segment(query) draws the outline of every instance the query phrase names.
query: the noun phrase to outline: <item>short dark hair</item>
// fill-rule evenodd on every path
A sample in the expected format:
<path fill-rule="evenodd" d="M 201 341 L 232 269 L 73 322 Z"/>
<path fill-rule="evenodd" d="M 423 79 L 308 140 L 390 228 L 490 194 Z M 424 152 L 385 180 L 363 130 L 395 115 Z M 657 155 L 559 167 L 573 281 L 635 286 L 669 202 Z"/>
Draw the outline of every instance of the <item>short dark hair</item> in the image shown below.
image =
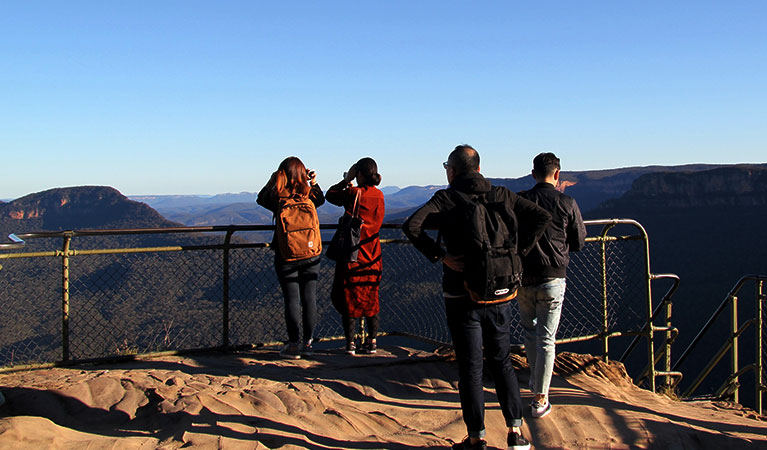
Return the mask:
<path fill-rule="evenodd" d="M 479 170 L 480 162 L 480 158 L 478 152 L 472 147 L 469 145 L 463 144 L 455 147 L 455 148 L 450 154 L 448 158 L 448 164 L 453 167 L 457 174 L 460 174 L 468 172 L 475 172 Z"/>
<path fill-rule="evenodd" d="M 546 152 L 545 153 L 541 153 L 536 156 L 533 161 L 533 170 L 538 177 L 546 177 L 552 175 L 556 170 L 560 170 L 560 160 L 554 153 Z"/>

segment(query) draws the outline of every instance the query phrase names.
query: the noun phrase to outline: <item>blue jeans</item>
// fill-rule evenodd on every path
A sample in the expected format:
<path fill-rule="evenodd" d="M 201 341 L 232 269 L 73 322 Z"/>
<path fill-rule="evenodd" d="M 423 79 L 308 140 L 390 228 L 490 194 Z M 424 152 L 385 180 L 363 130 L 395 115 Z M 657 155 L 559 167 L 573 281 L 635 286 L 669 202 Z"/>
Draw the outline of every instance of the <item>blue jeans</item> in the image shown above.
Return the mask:
<path fill-rule="evenodd" d="M 509 303 L 486 306 L 478 305 L 465 296 L 464 298 L 449 298 L 445 300 L 448 325 L 452 338 L 459 369 L 459 393 L 463 417 L 469 436 L 475 438 L 485 437 L 484 416 L 483 364 L 483 352 L 495 383 L 497 395 L 507 426 L 522 426 L 522 405 L 517 377 L 509 356 L 510 345 L 511 308 Z"/>
<path fill-rule="evenodd" d="M 555 347 L 556 333 L 559 325 L 566 286 L 566 278 L 554 278 L 549 281 L 533 286 L 524 286 L 520 289 L 517 299 L 519 304 L 521 317 L 521 324 L 525 332 L 525 350 L 531 373 L 531 389 L 533 393 L 548 395 L 553 369 L 555 357 Z"/>
<path fill-rule="evenodd" d="M 299 343 L 299 324 L 303 322 L 303 341 L 309 341 L 313 338 L 313 334 L 317 319 L 317 306 L 316 295 L 320 265 L 320 258 L 313 258 L 306 261 L 300 261 L 287 263 L 275 261 L 276 272 L 283 292 L 285 305 L 285 316 L 289 343 Z"/>

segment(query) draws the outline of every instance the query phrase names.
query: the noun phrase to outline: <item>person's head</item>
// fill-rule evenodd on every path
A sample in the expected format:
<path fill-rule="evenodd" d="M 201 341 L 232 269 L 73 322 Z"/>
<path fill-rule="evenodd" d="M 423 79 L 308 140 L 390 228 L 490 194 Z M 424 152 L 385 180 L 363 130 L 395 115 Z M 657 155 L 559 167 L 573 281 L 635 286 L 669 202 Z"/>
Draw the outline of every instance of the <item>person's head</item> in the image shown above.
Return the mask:
<path fill-rule="evenodd" d="M 474 148 L 469 145 L 457 145 L 450 154 L 446 163 L 443 164 L 447 172 L 448 181 L 450 184 L 456 176 L 466 173 L 473 172 L 478 172 L 480 169 L 480 158 L 478 153 Z"/>
<path fill-rule="evenodd" d="M 289 194 L 298 194 L 303 195 L 308 193 L 310 189 L 308 182 L 308 176 L 306 167 L 299 158 L 292 156 L 282 161 L 275 173 L 276 177 L 273 177 L 274 187 L 275 191 L 279 193 L 285 191 Z"/>
<path fill-rule="evenodd" d="M 560 168 L 560 159 L 555 154 L 547 152 L 538 154 L 533 161 L 533 167 L 532 174 L 537 182 L 548 182 L 556 186 L 559 180 Z"/>
<path fill-rule="evenodd" d="M 381 176 L 378 172 L 377 163 L 371 157 L 366 157 L 359 160 L 354 166 L 355 170 L 356 180 L 358 186 L 378 186 L 381 181 Z"/>

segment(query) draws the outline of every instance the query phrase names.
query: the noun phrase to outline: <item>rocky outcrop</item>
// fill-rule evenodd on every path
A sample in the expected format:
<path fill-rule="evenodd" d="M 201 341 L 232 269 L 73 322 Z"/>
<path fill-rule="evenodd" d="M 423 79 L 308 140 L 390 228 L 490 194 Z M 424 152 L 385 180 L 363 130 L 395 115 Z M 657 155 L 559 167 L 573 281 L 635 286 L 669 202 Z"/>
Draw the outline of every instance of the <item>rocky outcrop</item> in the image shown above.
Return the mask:
<path fill-rule="evenodd" d="M 685 174 L 704 171 L 726 167 L 751 167 L 755 165 L 728 165 L 691 164 L 678 166 L 651 166 L 585 171 L 561 171 L 560 188 L 568 195 L 576 199 L 580 207 L 581 211 L 585 213 L 600 206 L 603 202 L 618 198 L 630 191 L 634 182 L 643 175 L 669 172 Z M 535 183 L 531 175 L 525 177 L 513 179 L 490 179 L 494 184 L 504 186 L 515 192 L 517 192 L 531 188 Z"/>
<path fill-rule="evenodd" d="M 165 219 L 155 210 L 143 203 L 130 200 L 112 187 L 94 186 L 58 188 L 28 195 L 7 203 L 0 204 L 0 225 L 11 232 L 34 229 L 41 230 L 52 230 L 98 228 L 134 228 L 175 226 L 179 225 Z"/>
<path fill-rule="evenodd" d="M 631 205 L 635 208 L 655 208 L 659 207 L 680 208 L 715 206 L 746 207 L 767 205 L 767 166 L 734 166 L 698 172 L 668 172 L 645 174 L 635 180 L 631 189 L 620 198 L 606 203 L 603 207 L 612 207 L 618 205 Z"/>

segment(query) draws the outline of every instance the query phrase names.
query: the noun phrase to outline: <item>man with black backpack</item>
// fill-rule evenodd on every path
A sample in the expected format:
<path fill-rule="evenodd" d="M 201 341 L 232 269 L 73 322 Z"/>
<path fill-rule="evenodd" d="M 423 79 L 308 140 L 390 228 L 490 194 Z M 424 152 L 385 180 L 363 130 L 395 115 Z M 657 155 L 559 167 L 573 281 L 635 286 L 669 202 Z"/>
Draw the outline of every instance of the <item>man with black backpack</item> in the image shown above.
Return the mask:
<path fill-rule="evenodd" d="M 532 174 L 537 183 L 533 188 L 518 194 L 550 212 L 553 219 L 536 245 L 523 259 L 524 272 L 523 284 L 518 297 L 522 325 L 525 331 L 525 352 L 531 372 L 530 388 L 534 395 L 531 405 L 532 417 L 540 418 L 549 414 L 552 408 L 548 398 L 549 388 L 554 364 L 556 333 L 559 325 L 566 287 L 566 271 L 569 261 L 569 251 L 579 251 L 585 244 L 586 230 L 579 208 L 575 200 L 556 189 L 560 179 L 560 159 L 552 153 L 541 153 L 534 158 Z"/>
<path fill-rule="evenodd" d="M 515 297 L 520 281 L 521 271 L 518 256 L 526 254 L 540 237 L 552 218 L 545 210 L 502 187 L 495 187 L 479 173 L 479 154 L 470 145 L 459 145 L 450 154 L 447 162 L 443 163 L 450 187 L 436 192 L 428 202 L 409 217 L 402 229 L 417 249 L 433 262 L 443 261 L 443 288 L 447 319 L 459 368 L 459 392 L 463 417 L 469 435 L 465 440 L 454 445 L 454 449 L 486 449 L 484 419 L 483 352 L 495 382 L 497 395 L 508 428 L 507 441 L 509 450 L 526 450 L 531 445 L 522 435 L 522 405 L 517 377 L 509 357 L 510 345 L 511 307 L 509 301 Z M 438 229 L 437 242 L 425 232 L 429 228 Z M 520 227 L 527 231 L 520 236 L 517 232 Z"/>

